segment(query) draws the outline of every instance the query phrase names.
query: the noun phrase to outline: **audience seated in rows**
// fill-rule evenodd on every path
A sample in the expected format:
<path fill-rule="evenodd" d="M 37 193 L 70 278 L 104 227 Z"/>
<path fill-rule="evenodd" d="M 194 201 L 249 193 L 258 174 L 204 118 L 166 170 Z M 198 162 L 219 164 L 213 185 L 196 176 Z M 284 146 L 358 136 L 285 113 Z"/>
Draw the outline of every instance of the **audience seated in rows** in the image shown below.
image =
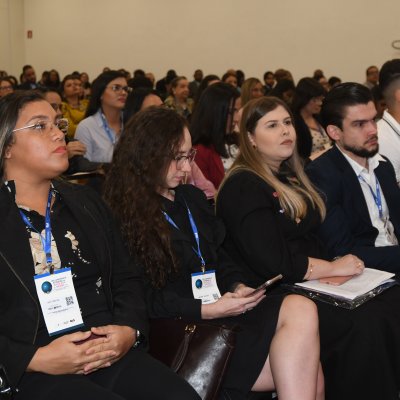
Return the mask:
<path fill-rule="evenodd" d="M 185 173 L 191 172 L 192 151 L 191 138 L 184 118 L 170 110 L 161 108 L 152 108 L 136 114 L 128 125 L 116 149 L 112 165 L 107 177 L 105 192 L 107 201 L 122 225 L 122 232 L 132 256 L 143 265 L 149 314 L 153 318 L 182 318 L 192 320 L 211 320 L 240 326 L 233 356 L 222 384 L 222 398 L 245 399 L 250 390 L 261 391 L 276 389 L 281 399 L 304 398 L 323 400 L 323 372 L 319 367 L 319 343 L 317 315 L 315 305 L 305 297 L 294 295 L 269 295 L 265 301 L 263 292 L 252 294 L 253 290 L 245 284 L 234 263 L 221 248 L 224 237 L 224 228 L 209 206 L 203 193 L 190 185 L 180 185 Z M 193 290 L 202 281 L 205 285 L 208 279 L 215 281 L 207 294 Z"/>
<path fill-rule="evenodd" d="M 325 235 L 322 242 L 317 231 L 327 214 L 322 226 L 331 218 L 330 203 L 326 205 L 305 174 L 299 157 L 296 151 L 296 137 L 289 108 L 284 102 L 269 96 L 247 103 L 243 110 L 240 135 L 240 152 L 226 178 L 222 183 L 217 198 L 217 214 L 224 222 L 227 232 L 223 249 L 235 260 L 251 286 L 255 287 L 280 273 L 284 276 L 281 282 L 291 284 L 305 280 L 312 280 L 333 276 L 349 276 L 363 274 L 364 265 L 369 265 L 362 255 L 350 248 L 340 251 L 341 258 L 334 260 L 327 254 L 324 244 L 329 244 Z M 330 399 L 352 400 L 357 399 L 395 399 L 400 385 L 400 312 L 398 305 L 400 298 L 400 287 L 395 286 L 356 309 L 348 310 L 320 301 L 316 301 L 319 313 L 321 344 L 321 359 L 326 382 L 326 397 Z M 292 288 L 279 285 L 267 291 L 267 299 L 275 293 L 290 292 Z M 334 185 L 329 177 L 327 183 L 335 191 L 340 183 L 348 189 L 358 183 L 350 183 L 343 178 Z M 330 235 L 339 235 L 344 229 L 337 223 Z M 327 171 L 329 165 L 324 165 L 322 171 Z M 338 197 L 343 197 L 343 192 L 339 192 Z"/>
<path fill-rule="evenodd" d="M 13 388 L 19 388 L 14 400 L 87 399 L 111 400 L 139 398 L 144 399 L 200 399 L 193 389 L 169 369 L 147 354 L 145 343 L 139 339 L 148 337 L 148 324 L 139 266 L 127 253 L 109 211 L 102 201 L 89 188 L 64 183 L 56 178 L 69 166 L 63 132 L 58 129 L 56 112 L 40 93 L 21 91 L 6 96 L 0 100 L 1 166 L 2 184 L 0 192 L 2 228 L 7 234 L 1 237 L 1 275 L 0 344 L 1 360 Z M 158 385 L 148 384 L 150 375 Z"/>

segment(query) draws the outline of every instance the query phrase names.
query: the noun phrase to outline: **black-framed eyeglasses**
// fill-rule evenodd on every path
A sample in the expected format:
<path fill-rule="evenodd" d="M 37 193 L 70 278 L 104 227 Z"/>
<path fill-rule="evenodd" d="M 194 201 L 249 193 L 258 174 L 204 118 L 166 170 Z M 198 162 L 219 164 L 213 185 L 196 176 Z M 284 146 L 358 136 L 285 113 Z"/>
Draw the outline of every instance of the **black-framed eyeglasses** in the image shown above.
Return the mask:
<path fill-rule="evenodd" d="M 130 93 L 131 93 L 133 89 L 132 88 L 128 86 L 123 86 L 118 84 L 114 84 L 107 87 L 111 88 L 111 90 L 115 92 L 119 92 L 124 91 L 129 94 Z"/>
<path fill-rule="evenodd" d="M 173 158 L 175 160 L 177 169 L 181 169 L 184 167 L 184 163 L 187 161 L 191 164 L 193 163 L 197 151 L 195 148 L 191 148 L 193 149 L 190 149 L 187 155 L 178 155 Z"/>
<path fill-rule="evenodd" d="M 67 134 L 69 123 L 68 124 L 68 119 L 64 118 L 60 118 L 62 119 L 58 119 L 56 122 L 46 121 L 39 121 L 33 124 L 19 128 L 15 129 L 12 131 L 13 133 L 19 131 L 29 129 L 42 133 L 50 132 L 53 128 L 54 126 L 56 127 L 65 134 Z"/>

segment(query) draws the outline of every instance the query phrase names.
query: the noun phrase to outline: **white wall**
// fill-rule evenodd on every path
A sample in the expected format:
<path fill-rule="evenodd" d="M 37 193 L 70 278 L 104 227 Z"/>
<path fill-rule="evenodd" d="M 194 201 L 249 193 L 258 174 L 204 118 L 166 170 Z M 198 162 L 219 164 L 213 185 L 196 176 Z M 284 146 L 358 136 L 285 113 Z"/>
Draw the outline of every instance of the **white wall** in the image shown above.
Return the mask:
<path fill-rule="evenodd" d="M 0 0 L 0 70 L 5 70 L 10 73 L 16 74 L 19 73 L 25 60 L 25 50 L 23 38 L 24 26 L 24 0 Z"/>
<path fill-rule="evenodd" d="M 33 64 L 39 75 L 43 69 L 57 68 L 62 75 L 74 70 L 87 71 L 92 79 L 105 67 L 133 69 L 140 68 L 154 72 L 157 78 L 164 76 L 167 69 L 175 68 L 178 73 L 191 77 L 195 68 L 202 68 L 204 72 L 222 74 L 228 68 L 243 69 L 248 77 L 253 75 L 260 77 L 265 70 L 283 67 L 292 71 L 296 80 L 304 76 L 308 76 L 317 68 L 322 68 L 327 76 L 336 75 L 345 80 L 363 81 L 366 67 L 372 64 L 380 65 L 388 59 L 400 56 L 400 51 L 391 48 L 391 42 L 400 38 L 399 24 L 400 0 L 302 0 L 245 0 L 167 0 L 0 0 L 0 7 L 4 4 L 24 1 L 24 10 L 8 28 L 20 24 L 24 14 L 22 38 L 15 29 L 10 34 L 15 43 L 23 43 L 24 58 L 19 65 L 9 64 L 1 58 L 0 69 L 11 69 L 12 73 L 19 75 L 23 63 Z M 0 53 L 8 53 L 9 49 L 5 40 L 0 39 Z M 33 30 L 33 39 L 26 39 L 26 30 Z M 2 14 L 0 22 L 5 21 Z"/>

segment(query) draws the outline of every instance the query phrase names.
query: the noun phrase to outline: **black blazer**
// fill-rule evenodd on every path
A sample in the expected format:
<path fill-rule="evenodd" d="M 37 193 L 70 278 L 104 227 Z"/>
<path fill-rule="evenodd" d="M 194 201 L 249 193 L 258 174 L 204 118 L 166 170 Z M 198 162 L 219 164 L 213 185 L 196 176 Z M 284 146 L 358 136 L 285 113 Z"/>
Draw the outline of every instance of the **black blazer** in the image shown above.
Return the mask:
<path fill-rule="evenodd" d="M 312 181 L 320 191 L 327 207 L 327 216 L 319 230 L 320 235 L 327 246 L 332 256 L 342 256 L 349 253 L 357 255 L 365 262 L 366 266 L 396 272 L 400 271 L 400 246 L 375 247 L 375 241 L 379 231 L 372 225 L 367 206 L 358 178 L 351 166 L 341 152 L 335 146 L 309 164 L 306 171 Z M 400 190 L 397 184 L 393 167 L 389 160 L 384 159 L 375 170 L 375 173 L 380 185 L 389 209 L 390 219 L 394 227 L 396 236 L 400 240 Z"/>
<path fill-rule="evenodd" d="M 0 359 L 0 363 L 4 364 L 12 385 L 16 386 L 37 349 L 37 345 L 34 344 L 38 329 L 40 310 L 33 278 L 33 260 L 25 226 L 21 218 L 12 193 L 3 185 L 0 190 Z M 113 323 L 119 325 L 128 325 L 147 334 L 147 318 L 140 272 L 128 256 L 107 208 L 93 191 L 85 187 L 58 182 L 53 182 L 64 202 L 76 219 L 93 248 L 101 272 L 103 287 L 109 308 L 113 314 Z"/>
<path fill-rule="evenodd" d="M 228 253 L 243 270 L 244 275 L 249 279 L 251 286 L 256 286 L 278 274 L 283 274 L 283 280 L 289 282 L 298 282 L 302 280 L 308 268 L 308 257 L 323 258 L 323 251 L 318 239 L 312 231 L 320 222 L 319 214 L 310 206 L 307 215 L 301 222 L 297 223 L 284 213 L 280 205 L 277 192 L 255 173 L 246 171 L 236 173 L 229 177 L 220 190 L 217 200 L 217 215 L 222 218 L 228 232 L 223 246 Z"/>
<path fill-rule="evenodd" d="M 222 248 L 222 244 L 225 236 L 225 229 L 222 223 L 216 217 L 203 192 L 192 185 L 180 185 L 175 190 L 175 202 L 179 205 L 173 207 L 172 212 L 168 210 L 168 214 L 177 225 L 179 229 L 171 226 L 171 246 L 179 266 L 179 272 L 169 278 L 165 286 L 161 289 L 154 289 L 148 281 L 146 286 L 149 315 L 154 318 L 173 317 L 181 317 L 191 319 L 201 319 L 201 301 L 193 298 L 191 282 L 191 273 L 201 272 L 201 262 L 193 250 L 194 243 L 193 234 L 188 221 L 186 205 L 188 205 L 199 231 L 201 251 L 206 263 L 207 270 L 215 268 L 217 281 L 221 294 L 231 290 L 235 283 L 244 282 L 241 275 L 236 266 Z"/>

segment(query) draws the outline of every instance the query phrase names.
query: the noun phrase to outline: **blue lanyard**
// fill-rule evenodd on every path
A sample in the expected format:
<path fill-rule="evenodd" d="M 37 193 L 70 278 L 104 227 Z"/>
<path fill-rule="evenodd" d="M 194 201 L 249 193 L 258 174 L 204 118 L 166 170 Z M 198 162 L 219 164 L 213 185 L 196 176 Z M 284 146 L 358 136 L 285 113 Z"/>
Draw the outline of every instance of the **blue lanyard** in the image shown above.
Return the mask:
<path fill-rule="evenodd" d="M 361 175 L 358 175 L 359 180 L 362 180 L 368 187 L 374 199 L 376 205 L 378 209 L 380 219 L 383 220 L 383 209 L 381 196 L 380 187 L 379 183 L 377 178 L 375 176 L 376 184 L 376 195 L 374 192 L 372 188 L 371 187 Z"/>
<path fill-rule="evenodd" d="M 100 111 L 101 119 L 102 117 L 103 127 L 112 145 L 115 145 L 116 141 L 116 135 L 112 132 L 110 127 L 104 114 L 102 111 Z M 121 115 L 121 134 L 122 132 L 124 127 L 123 123 L 122 114 Z"/>
<path fill-rule="evenodd" d="M 49 268 L 51 275 L 54 271 L 54 267 L 51 254 L 51 224 L 50 219 L 51 207 L 52 193 L 52 189 L 50 189 L 46 208 L 45 221 L 45 237 L 43 237 L 31 223 L 25 214 L 20 210 L 20 214 L 25 224 L 30 228 L 39 234 L 46 257 L 46 263 Z"/>
<path fill-rule="evenodd" d="M 194 235 L 197 246 L 197 249 L 193 247 L 192 248 L 193 250 L 199 258 L 201 262 L 201 266 L 203 274 L 205 271 L 205 261 L 202 255 L 200 247 L 200 243 L 198 230 L 191 212 L 189 208 L 186 203 L 186 205 L 187 211 L 192 231 Z M 179 230 L 179 228 L 169 215 L 164 211 L 162 211 L 167 221 L 173 226 L 177 229 Z"/>

